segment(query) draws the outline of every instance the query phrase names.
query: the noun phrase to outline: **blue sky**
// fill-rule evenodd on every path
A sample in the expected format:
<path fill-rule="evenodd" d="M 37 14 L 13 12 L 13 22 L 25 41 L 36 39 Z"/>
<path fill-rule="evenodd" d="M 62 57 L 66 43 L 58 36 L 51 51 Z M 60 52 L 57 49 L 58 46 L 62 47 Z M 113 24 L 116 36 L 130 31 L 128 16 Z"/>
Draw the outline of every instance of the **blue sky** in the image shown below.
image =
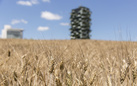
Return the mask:
<path fill-rule="evenodd" d="M 58 39 L 70 39 L 70 32 L 69 30 L 70 26 L 68 25 L 70 22 L 70 16 L 71 10 L 76 8 L 82 5 L 83 6 L 88 7 L 91 11 L 92 12 L 91 19 L 92 19 L 91 24 L 92 22 L 91 28 L 92 32 L 91 33 L 92 36 L 91 39 L 102 40 L 129 40 L 136 41 L 137 39 L 137 0 L 0 0 L 0 30 L 4 29 L 4 25 L 11 25 L 11 27 L 24 29 L 24 36 L 22 37 L 29 39 Z"/>

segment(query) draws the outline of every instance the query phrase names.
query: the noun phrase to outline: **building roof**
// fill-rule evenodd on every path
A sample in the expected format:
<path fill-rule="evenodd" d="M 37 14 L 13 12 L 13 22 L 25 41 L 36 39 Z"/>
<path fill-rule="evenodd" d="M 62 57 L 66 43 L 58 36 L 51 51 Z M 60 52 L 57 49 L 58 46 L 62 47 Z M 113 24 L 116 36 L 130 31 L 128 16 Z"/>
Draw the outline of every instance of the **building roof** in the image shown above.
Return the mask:
<path fill-rule="evenodd" d="M 14 29 L 11 28 L 7 29 L 7 31 L 25 31 L 22 29 Z"/>
<path fill-rule="evenodd" d="M 82 9 L 90 10 L 89 9 L 89 8 L 82 6 L 79 7 L 75 9 L 72 9 L 72 11 L 76 11 L 76 12 Z"/>

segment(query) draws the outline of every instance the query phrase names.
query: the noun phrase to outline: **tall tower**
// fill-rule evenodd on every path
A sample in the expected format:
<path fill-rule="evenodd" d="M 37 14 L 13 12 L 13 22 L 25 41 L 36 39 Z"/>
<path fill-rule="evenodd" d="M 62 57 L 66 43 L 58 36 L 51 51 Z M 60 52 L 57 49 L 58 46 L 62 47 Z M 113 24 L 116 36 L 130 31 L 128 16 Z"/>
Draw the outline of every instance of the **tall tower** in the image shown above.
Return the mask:
<path fill-rule="evenodd" d="M 70 19 L 71 21 L 71 29 L 70 27 L 71 35 L 71 39 L 90 39 L 90 32 L 91 32 L 90 28 L 91 22 L 90 24 L 91 18 L 90 20 L 91 13 L 89 9 L 90 8 L 88 8 L 81 6 L 80 7 L 72 10 Z"/>

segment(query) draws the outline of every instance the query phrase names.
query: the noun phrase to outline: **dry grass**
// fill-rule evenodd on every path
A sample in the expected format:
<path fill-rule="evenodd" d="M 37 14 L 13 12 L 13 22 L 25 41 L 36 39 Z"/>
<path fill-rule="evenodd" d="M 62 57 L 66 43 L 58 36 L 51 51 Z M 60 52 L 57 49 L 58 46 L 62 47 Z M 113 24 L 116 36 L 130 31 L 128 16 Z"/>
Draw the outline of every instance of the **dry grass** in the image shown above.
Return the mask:
<path fill-rule="evenodd" d="M 135 42 L 122 42 L 106 41 L 84 40 L 53 40 L 49 41 L 35 40 L 17 40 L 10 39 L 6 40 L 0 40 L 0 86 L 137 86 L 137 78 L 137 43 Z"/>

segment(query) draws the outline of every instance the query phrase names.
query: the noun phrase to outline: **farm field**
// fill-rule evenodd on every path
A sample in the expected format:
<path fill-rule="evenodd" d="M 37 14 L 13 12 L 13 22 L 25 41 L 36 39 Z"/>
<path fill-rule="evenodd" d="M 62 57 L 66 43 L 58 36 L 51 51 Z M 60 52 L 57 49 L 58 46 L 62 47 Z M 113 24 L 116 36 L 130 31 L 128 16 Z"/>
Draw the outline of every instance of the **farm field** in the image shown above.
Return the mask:
<path fill-rule="evenodd" d="M 0 42 L 0 86 L 137 86 L 137 78 L 136 80 L 137 74 L 137 43 L 135 42 L 128 42 L 108 41 L 86 40 L 31 40 L 9 39 L 1 39 Z"/>

